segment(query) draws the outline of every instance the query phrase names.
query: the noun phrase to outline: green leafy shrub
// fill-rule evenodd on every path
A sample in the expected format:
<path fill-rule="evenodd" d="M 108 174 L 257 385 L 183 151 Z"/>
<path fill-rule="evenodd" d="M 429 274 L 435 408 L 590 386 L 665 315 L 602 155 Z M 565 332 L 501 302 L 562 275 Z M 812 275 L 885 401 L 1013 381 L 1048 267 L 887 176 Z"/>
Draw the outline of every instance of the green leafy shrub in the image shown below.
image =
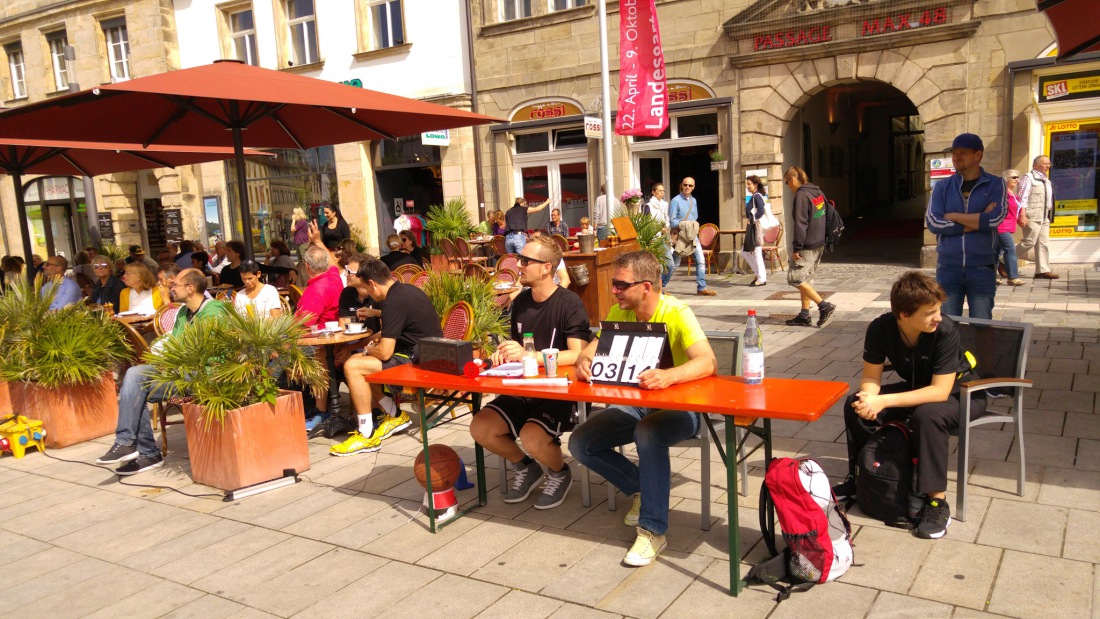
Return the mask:
<path fill-rule="evenodd" d="M 666 272 L 672 267 L 668 261 L 669 235 L 664 231 L 665 223 L 651 215 L 643 214 L 640 209 L 619 209 L 612 217 L 628 217 L 635 229 L 640 249 L 648 252 L 655 256 L 662 267 L 662 271 Z"/>
<path fill-rule="evenodd" d="M 231 310 L 225 319 L 193 322 L 178 335 L 165 338 L 145 358 L 156 370 L 152 384 L 167 386 L 169 393 L 190 395 L 203 409 L 206 424 L 223 421 L 227 411 L 262 402 L 274 405 L 278 394 L 278 380 L 281 369 L 292 382 L 309 386 L 319 398 L 327 393 L 328 375 L 323 365 L 297 342 L 307 331 L 302 320 L 291 315 L 272 317 L 244 316 Z"/>
<path fill-rule="evenodd" d="M 131 351 L 123 326 L 104 312 L 79 302 L 51 312 L 49 308 L 56 294 L 56 286 L 43 294 L 44 277 L 39 275 L 33 284 L 21 279 L 13 283 L 0 298 L 0 380 L 33 383 L 46 388 L 55 388 L 70 385 L 96 383 L 106 373 L 115 369 L 130 356 Z"/>
<path fill-rule="evenodd" d="M 468 277 L 460 273 L 444 272 L 432 272 L 423 288 L 441 319 L 449 307 L 459 301 L 465 301 L 472 306 L 474 314 L 474 326 L 470 340 L 486 352 L 492 352 L 495 348 L 493 337 L 508 337 L 508 325 L 502 311 L 495 303 L 496 294 L 492 284 L 478 278 Z"/>
<path fill-rule="evenodd" d="M 469 213 L 467 212 L 465 199 L 456 198 L 447 201 L 441 205 L 431 205 L 426 216 L 425 227 L 430 234 L 432 244 L 431 249 L 432 253 L 441 253 L 438 244 L 441 239 L 467 238 L 474 229 Z"/>

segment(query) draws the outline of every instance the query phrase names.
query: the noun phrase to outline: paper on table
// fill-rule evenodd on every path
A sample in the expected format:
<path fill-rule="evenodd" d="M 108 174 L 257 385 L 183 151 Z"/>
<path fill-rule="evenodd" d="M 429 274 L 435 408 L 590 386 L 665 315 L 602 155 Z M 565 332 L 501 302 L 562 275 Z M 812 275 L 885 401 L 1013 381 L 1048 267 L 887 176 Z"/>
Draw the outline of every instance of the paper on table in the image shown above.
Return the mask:
<path fill-rule="evenodd" d="M 115 315 L 120 316 L 126 316 L 137 315 L 139 314 L 139 310 L 129 310 L 127 311 L 119 312 Z"/>
<path fill-rule="evenodd" d="M 505 377 L 517 377 L 522 376 L 522 362 L 511 362 L 501 364 L 481 373 L 482 376 Z"/>

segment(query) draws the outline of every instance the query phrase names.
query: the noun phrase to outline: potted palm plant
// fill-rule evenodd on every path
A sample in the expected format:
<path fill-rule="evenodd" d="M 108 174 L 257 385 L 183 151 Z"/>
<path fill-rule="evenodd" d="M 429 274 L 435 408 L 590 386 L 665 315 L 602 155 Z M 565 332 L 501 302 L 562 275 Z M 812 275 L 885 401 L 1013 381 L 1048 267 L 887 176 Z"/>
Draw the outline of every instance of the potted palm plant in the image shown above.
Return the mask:
<path fill-rule="evenodd" d="M 466 207 L 466 200 L 459 198 L 447 200 L 444 204 L 430 205 L 426 216 L 425 227 L 430 236 L 430 243 L 429 250 L 432 257 L 432 265 L 433 271 L 448 271 L 448 262 L 441 249 L 440 242 L 444 239 L 453 240 L 457 238 L 467 238 L 475 228 Z"/>
<path fill-rule="evenodd" d="M 43 421 L 47 433 L 46 443 L 49 447 L 58 448 L 111 434 L 117 425 L 118 407 L 113 373 L 132 353 L 122 326 L 105 313 L 79 302 L 56 310 L 49 310 L 57 287 L 42 291 L 44 278 L 40 275 L 33 284 L 22 280 L 15 282 L 0 299 L 0 381 L 6 381 L 13 410 L 30 418 Z"/>
<path fill-rule="evenodd" d="M 224 320 L 194 323 L 178 335 L 166 339 L 145 357 L 156 370 L 153 385 L 166 386 L 169 394 L 188 395 L 193 399 L 183 409 L 192 477 L 198 483 L 230 491 L 280 477 L 287 468 L 300 472 L 310 468 L 301 392 L 279 390 L 280 374 L 291 382 L 308 386 L 320 397 L 327 391 L 328 377 L 323 365 L 297 341 L 308 332 L 301 320 L 288 314 L 272 318 L 246 316 L 231 311 Z"/>
<path fill-rule="evenodd" d="M 479 278 L 466 276 L 460 273 L 442 272 L 433 272 L 423 288 L 441 318 L 449 307 L 459 301 L 465 301 L 471 305 L 474 315 L 474 324 L 470 340 L 485 354 L 491 353 L 495 349 L 494 338 L 499 337 L 506 337 L 508 333 L 508 325 L 501 309 L 496 303 L 496 292 L 492 284 Z"/>
<path fill-rule="evenodd" d="M 639 244 L 639 248 L 652 254 L 662 266 L 663 272 L 668 270 L 672 267 L 668 262 L 669 236 L 664 230 L 665 224 L 651 215 L 642 213 L 640 209 L 620 210 L 613 214 L 613 218 L 628 217 L 635 229 L 637 235 L 636 239 Z"/>

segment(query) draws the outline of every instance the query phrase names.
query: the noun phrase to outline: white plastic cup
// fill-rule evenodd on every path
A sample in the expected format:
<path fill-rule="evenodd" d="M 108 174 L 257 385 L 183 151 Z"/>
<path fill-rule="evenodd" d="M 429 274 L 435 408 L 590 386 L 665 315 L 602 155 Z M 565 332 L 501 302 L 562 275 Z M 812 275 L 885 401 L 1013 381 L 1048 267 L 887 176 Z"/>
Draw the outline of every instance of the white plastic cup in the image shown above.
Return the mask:
<path fill-rule="evenodd" d="M 335 331 L 339 329 L 340 325 L 339 321 L 329 321 L 325 323 L 325 328 L 329 331 Z"/>
<path fill-rule="evenodd" d="M 544 359 L 544 366 L 548 377 L 557 377 L 558 356 L 559 350 L 556 348 L 547 348 L 542 350 L 542 352 Z"/>
<path fill-rule="evenodd" d="M 364 324 L 355 322 L 351 322 L 347 324 L 346 329 L 348 333 L 358 333 L 362 332 Z"/>

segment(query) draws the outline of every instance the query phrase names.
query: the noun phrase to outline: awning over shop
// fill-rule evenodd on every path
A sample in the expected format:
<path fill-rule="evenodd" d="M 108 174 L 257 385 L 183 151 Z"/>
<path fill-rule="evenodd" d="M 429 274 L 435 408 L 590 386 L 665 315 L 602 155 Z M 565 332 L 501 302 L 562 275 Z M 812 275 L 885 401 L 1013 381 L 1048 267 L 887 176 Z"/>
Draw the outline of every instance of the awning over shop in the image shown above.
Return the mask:
<path fill-rule="evenodd" d="M 1058 46 L 1058 61 L 1062 62 L 1078 55 L 1093 52 L 1100 52 L 1100 0 L 1039 0 L 1036 5 L 1040 11 L 1044 12 L 1053 27 Z"/>

